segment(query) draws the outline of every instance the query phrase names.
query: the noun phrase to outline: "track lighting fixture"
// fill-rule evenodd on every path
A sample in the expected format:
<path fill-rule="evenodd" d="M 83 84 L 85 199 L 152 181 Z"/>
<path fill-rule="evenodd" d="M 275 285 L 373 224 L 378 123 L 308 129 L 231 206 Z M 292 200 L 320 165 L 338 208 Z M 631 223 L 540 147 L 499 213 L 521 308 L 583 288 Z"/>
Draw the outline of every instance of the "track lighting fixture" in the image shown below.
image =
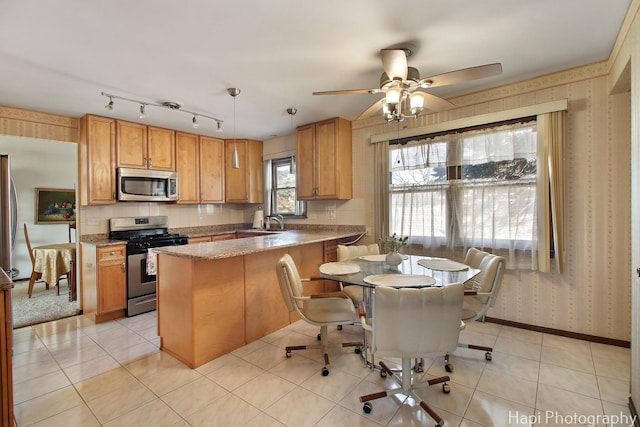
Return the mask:
<path fill-rule="evenodd" d="M 222 132 L 222 126 L 223 120 L 215 117 L 196 112 L 183 109 L 183 104 L 176 101 L 160 101 L 156 103 L 136 100 L 107 93 L 101 91 L 101 95 L 107 97 L 109 101 L 104 108 L 109 111 L 113 111 L 114 107 L 114 99 L 135 103 L 140 105 L 140 113 L 139 117 L 142 119 L 149 117 L 146 111 L 147 106 L 159 107 L 181 112 L 192 115 L 192 126 L 197 129 L 200 125 L 196 117 L 202 117 L 216 121 L 216 132 Z"/>
<path fill-rule="evenodd" d="M 236 88 L 228 88 L 227 90 L 229 94 L 233 97 L 233 106 L 234 104 L 233 115 L 234 120 L 233 124 L 234 142 L 234 147 L 232 155 L 232 169 L 240 169 L 239 154 L 237 149 L 236 136 L 236 98 L 240 93 L 240 89 Z"/>

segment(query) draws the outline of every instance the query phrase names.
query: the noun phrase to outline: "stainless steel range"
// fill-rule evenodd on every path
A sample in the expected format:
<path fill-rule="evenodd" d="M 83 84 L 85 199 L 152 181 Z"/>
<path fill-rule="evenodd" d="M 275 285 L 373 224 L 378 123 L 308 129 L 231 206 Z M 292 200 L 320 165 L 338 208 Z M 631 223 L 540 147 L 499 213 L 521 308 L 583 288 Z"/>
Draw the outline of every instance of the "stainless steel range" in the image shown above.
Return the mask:
<path fill-rule="evenodd" d="M 110 219 L 110 226 L 109 239 L 126 241 L 127 261 L 127 305 L 126 316 L 132 316 L 157 309 L 156 300 L 156 276 L 152 270 L 148 271 L 148 264 L 147 259 L 150 248 L 169 246 L 184 245 L 188 243 L 188 236 L 168 233 L 168 216 L 152 216 L 150 217 L 123 217 Z"/>

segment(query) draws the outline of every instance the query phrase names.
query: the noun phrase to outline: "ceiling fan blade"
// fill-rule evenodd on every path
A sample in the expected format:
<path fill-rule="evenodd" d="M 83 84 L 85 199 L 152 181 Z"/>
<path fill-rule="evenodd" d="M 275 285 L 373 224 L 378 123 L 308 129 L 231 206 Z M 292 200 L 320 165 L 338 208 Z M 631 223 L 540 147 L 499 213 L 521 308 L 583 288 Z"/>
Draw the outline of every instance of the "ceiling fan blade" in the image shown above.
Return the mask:
<path fill-rule="evenodd" d="M 358 120 L 365 119 L 370 117 L 381 109 L 384 103 L 385 99 L 386 98 L 381 98 L 381 99 L 377 101 L 361 114 L 356 120 Z"/>
<path fill-rule="evenodd" d="M 341 90 L 329 91 L 313 92 L 313 95 L 330 95 L 351 94 L 367 93 L 372 94 L 384 92 L 382 90 L 377 88 L 371 89 L 361 89 Z"/>
<path fill-rule="evenodd" d="M 425 87 L 436 87 L 454 84 L 472 80 L 484 78 L 496 75 L 502 73 L 502 65 L 499 63 L 494 63 L 449 72 L 425 78 L 420 81 L 420 86 Z"/>
<path fill-rule="evenodd" d="M 454 104 L 447 100 L 438 96 L 431 94 L 426 92 L 420 91 L 424 96 L 424 107 L 429 110 L 438 112 L 439 111 L 444 111 L 454 107 Z"/>
<path fill-rule="evenodd" d="M 400 78 L 403 82 L 407 77 L 407 72 L 408 68 L 406 52 L 404 50 L 392 49 L 381 49 L 381 56 L 383 68 L 391 80 L 395 78 Z"/>

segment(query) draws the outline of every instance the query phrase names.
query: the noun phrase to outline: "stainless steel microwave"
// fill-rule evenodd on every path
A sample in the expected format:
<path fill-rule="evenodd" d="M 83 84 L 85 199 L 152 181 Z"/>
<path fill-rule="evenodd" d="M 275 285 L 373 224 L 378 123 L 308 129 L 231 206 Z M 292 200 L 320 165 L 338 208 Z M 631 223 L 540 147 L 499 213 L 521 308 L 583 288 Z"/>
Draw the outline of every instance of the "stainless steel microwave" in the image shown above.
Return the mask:
<path fill-rule="evenodd" d="M 160 171 L 130 168 L 117 168 L 117 197 L 118 201 L 137 201 L 160 202 L 169 202 L 178 200 L 178 182 L 176 172 Z"/>

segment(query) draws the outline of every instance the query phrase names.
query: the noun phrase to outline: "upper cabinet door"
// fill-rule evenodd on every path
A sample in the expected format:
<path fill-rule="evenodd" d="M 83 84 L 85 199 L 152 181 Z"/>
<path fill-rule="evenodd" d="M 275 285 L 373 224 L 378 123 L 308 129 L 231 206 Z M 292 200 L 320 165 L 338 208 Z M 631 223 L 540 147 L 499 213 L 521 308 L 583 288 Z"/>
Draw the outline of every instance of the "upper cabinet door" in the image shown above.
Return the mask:
<path fill-rule="evenodd" d="M 337 137 L 337 123 L 333 120 L 315 124 L 315 149 L 316 165 L 315 169 L 316 173 L 316 198 L 338 198 L 338 188 L 337 183 L 339 179 L 339 174 L 337 157 L 338 155 L 337 146 L 338 142 Z"/>
<path fill-rule="evenodd" d="M 297 185 L 296 190 L 298 199 L 305 200 L 312 200 L 315 196 L 315 183 L 316 179 L 314 175 L 316 171 L 315 164 L 315 125 L 311 124 L 297 128 L 296 133 L 296 173 Z"/>
<path fill-rule="evenodd" d="M 226 140 L 226 150 L 225 198 L 227 203 L 246 203 L 249 197 L 248 190 L 247 151 L 247 140 Z M 238 152 L 239 168 L 236 169 L 232 167 L 232 161 L 234 150 Z"/>
<path fill-rule="evenodd" d="M 263 145 L 262 141 L 250 140 L 225 140 L 225 201 L 228 203 L 264 203 L 264 170 L 262 161 Z M 239 161 L 239 168 L 235 170 L 232 166 L 233 151 L 237 149 Z"/>
<path fill-rule="evenodd" d="M 79 195 L 81 205 L 97 205 L 114 204 L 116 187 L 115 181 L 116 133 L 116 124 L 114 119 L 88 115 L 81 118 L 80 159 Z"/>
<path fill-rule="evenodd" d="M 170 171 L 175 171 L 175 131 L 167 129 L 148 126 L 137 123 L 117 120 L 117 167 L 124 167 L 139 168 Z"/>
<path fill-rule="evenodd" d="M 202 136 L 200 138 L 200 175 L 199 179 L 200 183 L 200 201 L 203 203 L 225 203 L 225 140 Z"/>
<path fill-rule="evenodd" d="M 147 168 L 157 170 L 172 171 L 176 171 L 175 160 L 175 131 L 168 129 L 153 127 L 148 126 L 147 139 Z"/>
<path fill-rule="evenodd" d="M 351 135 L 351 123 L 341 118 L 335 118 L 299 127 L 296 132 L 297 182 L 297 198 L 301 200 L 342 199 L 350 199 L 352 195 L 352 158 Z"/>
<path fill-rule="evenodd" d="M 179 204 L 198 204 L 200 200 L 199 196 L 200 192 L 199 171 L 200 171 L 199 162 L 199 141 L 200 137 L 198 135 L 180 132 L 176 132 L 176 171 L 178 175 Z"/>
<path fill-rule="evenodd" d="M 117 130 L 117 144 L 116 148 L 117 158 L 117 167 L 147 168 L 147 126 L 132 122 L 116 120 Z"/>

